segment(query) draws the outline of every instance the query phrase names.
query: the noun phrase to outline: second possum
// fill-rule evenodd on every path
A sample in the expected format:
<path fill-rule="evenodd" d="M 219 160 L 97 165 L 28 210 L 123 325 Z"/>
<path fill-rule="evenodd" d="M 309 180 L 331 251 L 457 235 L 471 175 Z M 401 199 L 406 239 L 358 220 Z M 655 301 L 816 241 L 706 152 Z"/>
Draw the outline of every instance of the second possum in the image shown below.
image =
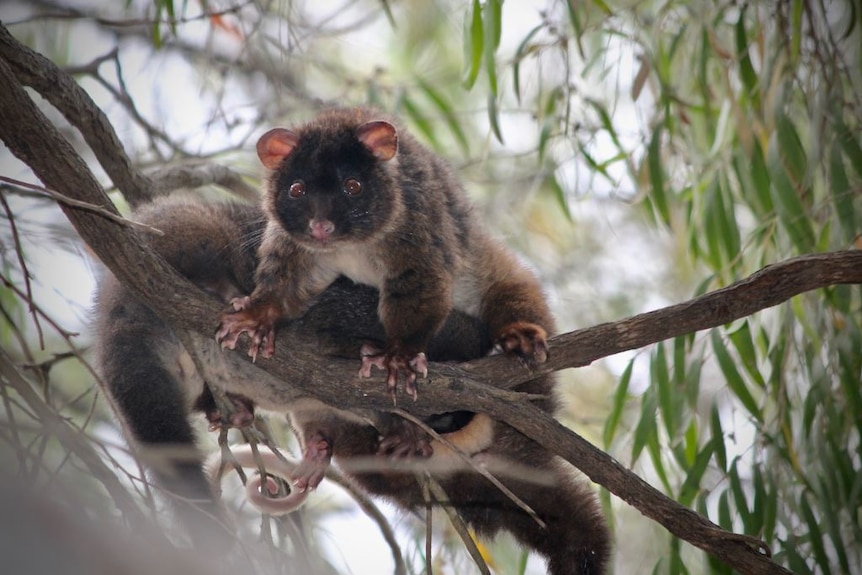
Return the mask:
<path fill-rule="evenodd" d="M 327 286 L 340 275 L 380 289 L 379 316 L 387 334 L 385 350 L 364 350 L 360 374 L 369 376 L 372 365 L 387 370 L 387 388 L 394 396 L 400 372 L 405 376 L 406 391 L 416 399 L 415 377 L 427 374 L 426 347 L 453 307 L 478 318 L 489 327 L 492 345 L 529 365 L 544 362 L 548 355 L 546 340 L 554 324 L 537 280 L 499 243 L 492 239 L 472 212 L 463 190 L 446 163 L 377 111 L 361 108 L 329 110 L 295 131 L 276 127 L 262 136 L 257 145 L 258 156 L 270 173 L 263 206 L 268 220 L 255 277 L 256 288 L 250 296 L 233 300 L 233 311 L 222 316 L 217 338 L 224 347 L 234 348 L 240 334 L 247 333 L 252 339 L 249 355 L 273 355 L 276 322 L 298 318 Z"/>

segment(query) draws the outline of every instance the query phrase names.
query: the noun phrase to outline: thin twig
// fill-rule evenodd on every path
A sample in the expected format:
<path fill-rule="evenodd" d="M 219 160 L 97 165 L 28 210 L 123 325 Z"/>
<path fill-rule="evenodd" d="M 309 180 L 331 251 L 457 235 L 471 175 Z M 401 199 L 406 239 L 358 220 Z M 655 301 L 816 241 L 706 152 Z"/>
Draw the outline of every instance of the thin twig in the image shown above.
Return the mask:
<path fill-rule="evenodd" d="M 391 412 L 398 415 L 421 429 L 431 437 L 440 442 L 455 453 L 471 468 L 477 473 L 485 478 L 496 487 L 517 506 L 530 516 L 540 527 L 545 528 L 547 527 L 544 521 L 540 519 L 533 509 L 514 493 L 509 489 L 485 468 L 475 463 L 469 454 L 465 453 L 462 449 L 452 443 L 429 426 L 422 420 L 403 410 L 395 408 Z"/>
<path fill-rule="evenodd" d="M 60 203 L 64 204 L 68 206 L 93 212 L 122 225 L 157 235 L 165 235 L 158 228 L 124 218 L 113 213 L 104 207 L 75 199 L 51 189 L 0 175 L 0 180 L 12 185 L 41 193 Z"/>
<path fill-rule="evenodd" d="M 44 340 L 44 336 L 41 324 L 34 308 L 31 280 L 31 275 L 24 256 L 17 225 L 13 214 L 4 195 L 0 193 L 0 199 L 7 218 L 9 222 L 13 240 L 14 248 L 22 274 L 25 283 L 26 301 L 37 331 L 39 344 L 40 349 L 45 349 Z M 0 180 L 6 180 L 1 175 Z"/>

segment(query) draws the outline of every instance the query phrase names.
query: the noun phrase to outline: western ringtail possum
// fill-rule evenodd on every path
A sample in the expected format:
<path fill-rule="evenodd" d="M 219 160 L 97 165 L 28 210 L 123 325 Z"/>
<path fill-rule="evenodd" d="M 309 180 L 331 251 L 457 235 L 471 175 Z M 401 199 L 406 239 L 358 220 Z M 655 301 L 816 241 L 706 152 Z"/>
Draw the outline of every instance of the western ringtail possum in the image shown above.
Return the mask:
<path fill-rule="evenodd" d="M 502 529 L 547 558 L 552 575 L 604 574 L 610 548 L 609 535 L 595 495 L 553 454 L 515 430 L 484 415 L 459 412 L 427 418 L 426 422 L 475 460 L 493 470 L 522 469 L 526 473 L 499 475 L 499 479 L 538 514 L 544 528 L 485 478 L 456 458 L 448 447 L 426 439 L 402 419 L 383 412 L 360 420 L 309 398 L 280 399 L 278 380 L 242 381 L 209 338 L 192 339 L 195 350 L 187 350 L 180 336 L 109 273 L 100 282 L 96 308 L 96 357 L 113 403 L 137 446 L 163 457 L 148 458 L 159 485 L 178 496 L 180 516 L 192 531 L 207 537 L 225 517 L 203 472 L 190 420 L 195 411 L 203 411 L 213 423 L 219 416 L 205 384 L 219 388 L 266 410 L 289 413 L 304 445 L 304 458 L 291 479 L 299 490 L 316 487 L 331 456 L 336 462 L 377 456 L 383 467 L 378 471 L 346 472 L 372 494 L 385 497 L 407 509 L 424 510 L 422 491 L 413 474 L 386 470 L 385 462 L 392 458 L 411 458 L 440 463 L 433 473 L 459 514 L 479 535 L 490 536 Z M 184 276 L 225 301 L 251 293 L 259 243 L 265 223 L 261 209 L 239 204 L 205 203 L 165 198 L 137 212 L 134 217 L 165 232 L 164 236 L 147 236 L 146 240 Z M 379 321 L 377 290 L 340 278 L 323 291 L 304 315 L 279 330 L 279 338 L 297 337 L 320 342 L 322 352 L 354 358 L 363 342 L 380 345 L 391 335 Z M 490 326 L 464 314 L 453 311 L 425 349 L 431 359 L 460 361 L 483 356 L 491 349 Z M 552 379 L 546 375 L 519 388 L 548 396 L 542 407 L 553 410 Z M 197 364 L 189 358 L 196 353 L 200 360 Z"/>
<path fill-rule="evenodd" d="M 416 399 L 416 377 L 427 374 L 427 345 L 453 308 L 479 318 L 489 331 L 490 344 L 530 365 L 547 360 L 547 335 L 554 330 L 553 321 L 536 278 L 503 245 L 491 237 L 473 211 L 465 193 L 446 161 L 420 144 L 393 119 L 369 108 L 327 110 L 295 130 L 276 128 L 265 133 L 257 143 L 258 156 L 269 173 L 263 204 L 268 221 L 260 248 L 254 291 L 248 296 L 232 300 L 232 310 L 222 316 L 216 338 L 232 350 L 243 332 L 251 336 L 250 355 L 272 356 L 276 323 L 299 317 L 326 287 L 341 275 L 380 289 L 379 317 L 387 334 L 383 350 L 363 351 L 360 375 L 369 376 L 373 364 L 388 371 L 387 386 L 394 399 L 399 373 L 405 375 L 407 392 Z"/>

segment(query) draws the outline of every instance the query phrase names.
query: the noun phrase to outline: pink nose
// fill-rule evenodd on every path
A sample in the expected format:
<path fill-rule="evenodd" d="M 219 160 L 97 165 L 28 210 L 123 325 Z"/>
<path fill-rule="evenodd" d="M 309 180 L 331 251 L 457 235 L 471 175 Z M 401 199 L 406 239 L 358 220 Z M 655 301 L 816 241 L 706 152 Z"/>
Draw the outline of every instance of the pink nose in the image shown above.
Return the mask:
<path fill-rule="evenodd" d="M 309 232 L 312 237 L 320 241 L 324 241 L 331 235 L 335 228 L 334 224 L 328 220 L 318 220 L 314 219 L 309 222 Z"/>

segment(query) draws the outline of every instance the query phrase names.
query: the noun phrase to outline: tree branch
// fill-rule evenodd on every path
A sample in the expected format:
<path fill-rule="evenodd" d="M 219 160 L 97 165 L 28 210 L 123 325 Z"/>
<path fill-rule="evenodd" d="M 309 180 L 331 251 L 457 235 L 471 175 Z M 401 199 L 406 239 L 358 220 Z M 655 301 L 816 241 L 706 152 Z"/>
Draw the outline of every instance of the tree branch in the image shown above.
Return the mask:
<path fill-rule="evenodd" d="M 560 335 L 550 339 L 551 358 L 531 375 L 499 357 L 485 358 L 462 364 L 464 370 L 472 374 L 480 374 L 498 387 L 511 388 L 529 379 L 535 374 L 555 372 L 567 368 L 586 366 L 599 359 L 622 352 L 640 348 L 668 339 L 723 325 L 784 302 L 801 293 L 837 284 L 862 284 L 862 250 L 848 250 L 828 253 L 810 254 L 769 265 L 748 277 L 733 284 L 685 302 L 618 321 L 606 323 Z"/>
<path fill-rule="evenodd" d="M 222 165 L 210 163 L 197 163 L 192 165 L 181 165 L 157 170 L 150 174 L 156 195 L 166 195 L 173 191 L 183 188 L 193 189 L 209 185 L 217 185 L 228 190 L 237 197 L 250 201 L 258 201 L 260 197 L 259 190 L 245 181 L 240 174 Z"/>
<path fill-rule="evenodd" d="M 103 112 L 71 77 L 58 68 L 54 63 L 17 41 L 4 26 L 0 25 L 0 58 L 4 59 L 21 83 L 32 88 L 53 105 L 81 134 L 116 187 L 121 190 L 132 206 L 139 205 L 153 198 L 151 184 L 146 177 L 134 169 L 114 129 Z M 49 148 L 46 155 L 51 153 Z"/>

